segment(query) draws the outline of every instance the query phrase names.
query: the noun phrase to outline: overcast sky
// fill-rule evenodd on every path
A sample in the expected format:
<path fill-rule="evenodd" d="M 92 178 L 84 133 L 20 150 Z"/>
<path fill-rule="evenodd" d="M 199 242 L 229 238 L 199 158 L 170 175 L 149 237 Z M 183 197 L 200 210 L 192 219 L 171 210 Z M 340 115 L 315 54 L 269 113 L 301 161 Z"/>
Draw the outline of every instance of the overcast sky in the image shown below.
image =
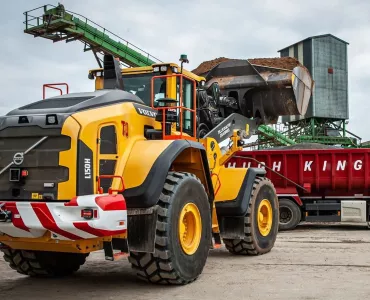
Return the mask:
<path fill-rule="evenodd" d="M 330 33 L 348 42 L 349 64 L 349 96 L 350 112 L 349 129 L 362 137 L 363 141 L 370 140 L 370 107 L 369 103 L 370 85 L 370 1 L 366 0 L 336 0 L 309 0 L 281 1 L 265 0 L 189 1 L 139 0 L 135 1 L 117 0 L 88 0 L 84 1 L 66 0 L 61 2 L 69 10 L 82 14 L 162 60 L 177 62 L 180 54 L 186 53 L 190 61 L 188 68 L 193 69 L 203 61 L 222 56 L 233 58 L 278 57 L 277 50 L 310 36 Z M 84 53 L 82 44 L 78 42 L 68 43 L 62 42 L 54 44 L 50 41 L 24 34 L 24 17 L 23 12 L 48 3 L 40 0 L 15 0 L 3 2 L 0 24 L 0 34 L 2 42 L 0 61 L 2 70 L 1 89 L 0 116 L 12 109 L 42 98 L 42 83 L 67 82 L 70 87 L 70 92 L 89 91 L 94 90 L 94 83 L 87 78 L 88 70 L 98 66 L 91 52 Z M 48 96 L 55 95 L 49 91 Z"/>

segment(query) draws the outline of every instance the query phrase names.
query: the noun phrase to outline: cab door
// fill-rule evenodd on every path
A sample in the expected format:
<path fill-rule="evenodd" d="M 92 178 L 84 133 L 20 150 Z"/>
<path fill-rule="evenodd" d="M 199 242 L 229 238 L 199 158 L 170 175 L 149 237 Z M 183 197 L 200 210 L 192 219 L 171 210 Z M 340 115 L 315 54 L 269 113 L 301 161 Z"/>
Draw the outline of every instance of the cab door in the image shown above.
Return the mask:
<path fill-rule="evenodd" d="M 117 136 L 117 129 L 115 124 L 105 124 L 100 126 L 98 130 L 97 148 L 97 176 L 104 175 L 114 175 L 116 167 L 118 157 Z M 109 188 L 112 184 L 112 178 L 102 178 L 100 181 L 100 186 L 103 190 L 104 193 L 107 193 Z"/>

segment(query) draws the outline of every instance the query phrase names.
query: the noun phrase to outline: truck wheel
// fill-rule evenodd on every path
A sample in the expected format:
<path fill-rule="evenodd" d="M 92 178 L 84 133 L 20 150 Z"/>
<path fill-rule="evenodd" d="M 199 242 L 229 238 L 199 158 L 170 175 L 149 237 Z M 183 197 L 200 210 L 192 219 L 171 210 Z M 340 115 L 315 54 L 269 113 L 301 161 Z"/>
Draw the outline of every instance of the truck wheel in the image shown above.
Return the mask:
<path fill-rule="evenodd" d="M 201 274 L 206 262 L 210 246 L 211 236 L 211 212 L 208 197 L 202 184 L 195 176 L 189 173 L 171 172 L 167 176 L 166 181 L 158 202 L 158 214 L 156 230 L 155 249 L 155 253 L 148 253 L 130 252 L 129 260 L 138 277 L 152 283 L 171 284 L 179 284 L 183 285 L 192 282 Z"/>
<path fill-rule="evenodd" d="M 301 211 L 297 204 L 292 201 L 288 199 L 280 199 L 279 202 L 279 230 L 291 230 L 293 229 L 300 223 L 301 219 Z"/>
<path fill-rule="evenodd" d="M 266 178 L 257 177 L 255 180 L 249 205 L 244 221 L 244 229 L 245 237 L 242 239 L 223 239 L 226 247 L 232 254 L 247 255 L 258 255 L 267 253 L 272 249 L 275 243 L 278 231 L 278 201 L 274 187 L 270 180 Z"/>
<path fill-rule="evenodd" d="M 4 254 L 5 261 L 8 262 L 10 267 L 21 274 L 33 277 L 56 277 L 69 275 L 77 271 L 85 262 L 88 255 L 87 254 L 55 252 L 39 251 L 17 250 L 9 248 L 0 249 Z"/>

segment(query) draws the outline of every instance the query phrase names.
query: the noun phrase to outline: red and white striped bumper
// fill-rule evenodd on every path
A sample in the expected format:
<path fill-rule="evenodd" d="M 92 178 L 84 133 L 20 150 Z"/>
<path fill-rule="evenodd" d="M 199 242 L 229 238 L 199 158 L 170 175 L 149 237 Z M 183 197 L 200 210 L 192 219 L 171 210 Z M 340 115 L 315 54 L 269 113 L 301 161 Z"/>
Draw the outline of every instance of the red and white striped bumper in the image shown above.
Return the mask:
<path fill-rule="evenodd" d="M 106 236 L 110 236 L 125 233 L 127 229 L 127 211 L 125 199 L 122 195 L 99 194 L 95 195 L 79 196 L 66 203 L 50 202 L 22 202 L 6 201 L 0 202 L 1 210 L 10 214 L 11 216 L 8 221 L 0 222 L 0 232 L 12 237 L 35 238 L 42 237 L 46 231 L 50 231 L 52 239 L 67 240 L 76 240 L 87 239 Z M 93 218 L 88 220 L 82 218 L 82 209 L 93 209 Z"/>

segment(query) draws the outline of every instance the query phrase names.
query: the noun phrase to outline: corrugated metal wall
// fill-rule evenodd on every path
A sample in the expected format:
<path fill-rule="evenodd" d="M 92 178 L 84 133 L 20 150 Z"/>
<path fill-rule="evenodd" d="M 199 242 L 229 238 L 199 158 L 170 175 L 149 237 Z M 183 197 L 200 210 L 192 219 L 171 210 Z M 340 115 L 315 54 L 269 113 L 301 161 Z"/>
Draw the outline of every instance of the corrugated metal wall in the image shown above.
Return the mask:
<path fill-rule="evenodd" d="M 304 65 L 308 68 L 315 82 L 315 87 L 313 96 L 311 99 L 305 118 L 316 117 L 339 119 L 349 119 L 348 102 L 348 77 L 347 54 L 347 44 L 331 36 L 323 36 L 310 39 L 304 41 L 287 48 L 281 51 L 281 57 L 288 56 L 295 57 Z M 282 117 L 283 122 L 295 121 L 303 118 L 298 116 Z M 330 75 L 329 68 L 333 68 L 333 73 Z"/>
<path fill-rule="evenodd" d="M 320 117 L 342 119 L 348 119 L 348 81 L 347 58 L 347 45 L 344 43 L 332 37 L 328 36 L 329 37 L 322 37 L 312 40 L 313 44 L 313 65 L 312 72 L 315 82 L 315 86 L 313 100 L 313 117 Z M 333 72 L 331 75 L 328 68 L 332 68 Z"/>

